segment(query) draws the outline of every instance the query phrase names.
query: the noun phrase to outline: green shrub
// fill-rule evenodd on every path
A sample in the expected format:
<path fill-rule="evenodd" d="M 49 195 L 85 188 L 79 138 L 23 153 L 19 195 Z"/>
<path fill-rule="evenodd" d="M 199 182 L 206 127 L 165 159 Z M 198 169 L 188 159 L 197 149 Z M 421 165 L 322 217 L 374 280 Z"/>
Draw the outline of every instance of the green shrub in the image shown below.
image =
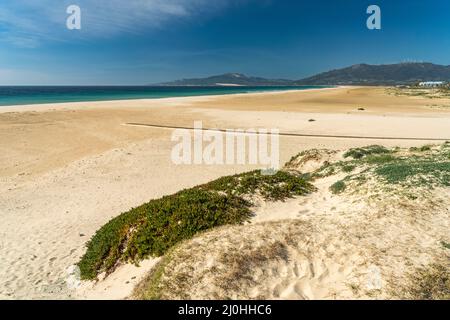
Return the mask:
<path fill-rule="evenodd" d="M 129 231 L 138 226 L 140 221 L 144 218 L 144 210 L 141 208 L 136 208 L 113 219 L 101 228 L 87 244 L 87 251 L 78 264 L 81 272 L 81 279 L 94 279 L 101 270 L 110 270 L 116 263 L 118 258 L 121 254 L 121 246 L 125 241 L 129 233 Z"/>
<path fill-rule="evenodd" d="M 339 194 L 343 192 L 346 188 L 346 185 L 344 181 L 340 180 L 341 181 L 338 181 L 332 185 L 330 187 L 331 192 L 334 194 Z"/>
<path fill-rule="evenodd" d="M 374 154 L 383 154 L 390 153 L 392 152 L 388 149 L 382 146 L 376 145 L 371 145 L 373 146 L 369 146 L 361 148 L 355 148 L 351 149 L 344 154 L 344 158 L 346 158 L 350 157 L 354 159 L 361 159 L 366 156 Z"/>
<path fill-rule="evenodd" d="M 429 145 L 425 145 L 421 147 L 420 146 L 419 151 L 423 152 L 432 150 L 431 149 L 431 146 Z"/>
<path fill-rule="evenodd" d="M 248 220 L 251 216 L 250 208 L 252 204 L 242 197 L 248 195 L 259 193 L 266 199 L 281 200 L 296 195 L 302 195 L 313 191 L 314 187 L 302 177 L 280 171 L 274 175 L 270 176 L 261 175 L 259 170 L 234 176 L 224 177 L 204 185 L 181 191 L 173 195 L 154 200 L 124 213 L 113 219 L 97 231 L 87 245 L 87 251 L 78 264 L 80 268 L 82 279 L 95 279 L 99 273 L 104 272 L 110 273 L 119 262 L 138 261 L 149 256 L 161 256 L 177 243 L 181 241 L 192 237 L 196 234 L 214 227 L 229 224 L 239 224 Z"/>
<path fill-rule="evenodd" d="M 422 152 L 429 151 L 431 150 L 431 146 L 429 145 L 423 145 L 425 146 L 417 147 L 411 147 L 409 150 L 413 152 Z"/>
<path fill-rule="evenodd" d="M 213 227 L 226 224 L 241 223 L 249 219 L 251 214 L 249 209 L 250 203 L 239 197 L 220 194 L 199 189 L 188 189 L 171 196 L 167 196 L 150 202 L 123 214 L 113 219 L 99 230 L 90 241 L 87 246 L 87 251 L 79 263 L 82 279 L 94 279 L 99 272 L 112 270 L 118 261 L 137 261 L 150 255 L 155 256 L 161 256 L 172 246 L 181 240 L 190 238 L 195 234 Z"/>
<path fill-rule="evenodd" d="M 241 195 L 250 195 L 258 192 L 265 200 L 276 201 L 285 199 L 297 195 L 303 195 L 314 191 L 314 187 L 306 180 L 306 176 L 304 175 L 300 177 L 284 171 L 279 171 L 273 175 L 262 175 L 260 170 L 232 176 L 223 177 L 199 187 L 208 190 L 221 191 L 228 194 Z"/>
<path fill-rule="evenodd" d="M 382 164 L 390 162 L 397 160 L 398 159 L 390 154 L 383 154 L 381 155 L 370 155 L 365 158 L 365 162 L 369 164 Z"/>
<path fill-rule="evenodd" d="M 450 249 L 450 243 L 448 243 L 444 241 L 442 241 L 441 244 L 444 248 L 449 249 Z"/>
<path fill-rule="evenodd" d="M 346 173 L 352 172 L 355 168 L 356 167 L 355 165 L 351 165 L 347 164 L 348 165 L 343 165 L 342 167 L 342 171 Z"/>

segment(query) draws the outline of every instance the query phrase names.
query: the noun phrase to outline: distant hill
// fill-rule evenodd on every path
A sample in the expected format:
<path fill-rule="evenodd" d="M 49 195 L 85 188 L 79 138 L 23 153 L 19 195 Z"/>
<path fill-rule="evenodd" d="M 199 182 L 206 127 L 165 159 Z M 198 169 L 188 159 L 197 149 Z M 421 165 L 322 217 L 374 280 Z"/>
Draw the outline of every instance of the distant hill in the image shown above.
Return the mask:
<path fill-rule="evenodd" d="M 450 82 L 450 66 L 446 66 L 429 63 L 398 63 L 400 64 L 379 65 L 359 64 L 318 74 L 307 78 L 295 81 L 283 79 L 267 79 L 259 77 L 253 77 L 238 73 L 230 73 L 203 78 L 185 79 L 158 84 L 162 86 L 278 86 L 301 85 L 389 85 L 410 84 L 421 81 L 446 81 Z"/>
<path fill-rule="evenodd" d="M 268 79 L 257 77 L 250 77 L 243 74 L 237 73 L 229 73 L 225 74 L 219 75 L 204 78 L 184 79 L 171 82 L 161 83 L 156 85 L 167 86 L 268 86 L 289 85 L 293 85 L 292 80 L 276 79 Z"/>
<path fill-rule="evenodd" d="M 358 64 L 346 68 L 329 71 L 307 78 L 293 82 L 297 85 L 350 85 L 354 84 L 363 85 L 386 85 L 409 84 L 421 81 L 450 81 L 450 66 L 446 66 L 429 63 L 399 63 L 401 64 L 379 65 Z"/>

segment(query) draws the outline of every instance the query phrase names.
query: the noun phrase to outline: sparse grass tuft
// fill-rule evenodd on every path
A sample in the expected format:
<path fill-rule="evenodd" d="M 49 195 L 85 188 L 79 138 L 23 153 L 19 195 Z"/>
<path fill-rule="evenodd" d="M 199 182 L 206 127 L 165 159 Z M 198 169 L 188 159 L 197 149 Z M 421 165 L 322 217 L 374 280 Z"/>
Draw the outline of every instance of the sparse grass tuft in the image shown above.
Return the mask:
<path fill-rule="evenodd" d="M 419 269 L 409 277 L 409 285 L 404 290 L 404 298 L 418 300 L 450 300 L 450 269 L 448 265 L 433 264 Z"/>
<path fill-rule="evenodd" d="M 306 223 L 294 220 L 289 222 L 281 221 L 254 224 L 242 226 L 231 226 L 221 227 L 204 233 L 194 239 L 185 241 L 173 247 L 160 261 L 134 291 L 133 298 L 138 299 L 160 299 L 164 300 L 195 299 L 205 300 L 212 299 L 224 300 L 229 299 L 261 299 L 265 296 L 262 292 L 256 296 L 252 293 L 252 288 L 256 288 L 265 283 L 265 278 L 278 278 L 278 272 L 271 273 L 274 268 L 291 260 L 290 253 L 292 247 L 298 245 L 299 241 L 310 231 Z"/>
<path fill-rule="evenodd" d="M 288 251 L 286 246 L 284 243 L 277 241 L 277 242 L 256 248 L 252 251 L 245 255 L 240 252 L 228 252 L 219 257 L 219 260 L 222 265 L 227 266 L 228 270 L 217 282 L 222 285 L 223 289 L 228 290 L 235 291 L 239 290 L 242 281 L 252 281 L 252 274 L 255 269 L 271 261 L 278 260 L 288 261 Z"/>

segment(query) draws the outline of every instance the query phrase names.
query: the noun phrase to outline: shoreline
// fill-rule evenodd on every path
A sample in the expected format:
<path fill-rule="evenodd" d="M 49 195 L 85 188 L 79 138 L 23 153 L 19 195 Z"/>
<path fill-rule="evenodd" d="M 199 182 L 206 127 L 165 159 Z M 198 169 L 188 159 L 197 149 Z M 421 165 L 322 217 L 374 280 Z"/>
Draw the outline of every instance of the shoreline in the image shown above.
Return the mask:
<path fill-rule="evenodd" d="M 312 88 L 301 90 L 296 89 L 290 90 L 281 90 L 257 92 L 235 93 L 214 94 L 208 95 L 183 96 L 177 97 L 149 98 L 122 99 L 104 100 L 92 100 L 68 102 L 40 103 L 25 104 L 17 105 L 0 105 L 0 113 L 17 112 L 34 112 L 54 110 L 56 106 L 68 109 L 86 108 L 85 104 L 90 104 L 88 108 L 99 107 L 103 107 L 104 104 L 116 104 L 125 102 L 132 103 L 140 102 L 144 103 L 155 102 L 167 103 L 167 104 L 183 102 L 189 102 L 193 103 L 223 97 L 257 96 L 290 93 L 296 93 L 316 91 L 331 90 L 347 88 L 359 88 L 359 86 L 332 86 L 334 87 Z M 55 109 L 58 110 L 64 110 L 62 109 Z"/>

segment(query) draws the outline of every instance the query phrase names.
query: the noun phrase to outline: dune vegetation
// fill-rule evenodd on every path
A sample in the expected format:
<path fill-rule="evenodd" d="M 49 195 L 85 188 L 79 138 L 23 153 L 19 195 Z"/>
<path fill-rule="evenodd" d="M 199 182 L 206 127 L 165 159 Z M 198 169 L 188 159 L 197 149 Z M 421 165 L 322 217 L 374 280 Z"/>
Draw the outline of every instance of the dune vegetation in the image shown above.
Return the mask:
<path fill-rule="evenodd" d="M 439 194 L 449 186 L 450 160 L 450 142 L 442 145 L 407 149 L 372 146 L 352 149 L 342 153 L 328 150 L 307 150 L 291 158 L 283 170 L 306 177 L 314 184 L 321 185 L 325 181 L 331 181 L 329 185 L 306 197 L 304 201 L 319 201 L 317 208 L 309 218 L 258 223 L 244 226 L 222 227 L 208 231 L 191 240 L 181 242 L 171 249 L 135 290 L 134 299 L 226 299 L 323 298 L 324 287 L 343 298 L 448 299 L 450 292 L 448 277 L 448 265 L 444 262 L 448 241 L 437 241 L 430 247 L 423 247 L 422 239 L 445 237 L 445 228 L 429 225 L 430 221 L 445 219 L 448 200 L 437 198 L 433 190 Z M 364 288 L 367 282 L 367 276 L 354 277 L 370 270 L 370 263 L 379 265 L 386 280 L 383 290 Z M 327 208 L 327 200 L 333 215 L 325 215 L 330 223 L 325 223 L 320 213 Z M 434 263 L 417 266 L 417 259 L 426 256 Z M 325 199 L 327 191 L 332 193 L 335 200 Z M 229 178 L 224 178 L 211 184 L 221 184 Z M 348 275 L 334 270 L 352 270 Z M 225 183 L 234 190 L 239 189 L 231 183 Z M 347 260 L 348 255 L 354 256 L 355 261 Z M 349 221 L 344 215 L 353 216 Z M 208 252 L 208 260 L 203 258 Z"/>
<path fill-rule="evenodd" d="M 204 185 L 181 191 L 173 195 L 151 201 L 118 216 L 99 229 L 87 244 L 87 251 L 78 264 L 82 279 L 94 279 L 102 272 L 111 273 L 119 263 L 128 262 L 137 262 L 149 256 L 157 257 L 162 255 L 175 244 L 182 240 L 190 238 L 198 233 L 218 226 L 230 224 L 240 224 L 251 219 L 251 197 L 257 195 L 267 200 L 283 200 L 290 197 L 302 195 L 314 191 L 314 187 L 302 176 L 280 171 L 273 175 L 264 175 L 259 171 L 253 171 L 247 173 L 220 178 Z"/>
<path fill-rule="evenodd" d="M 139 299 L 219 299 L 326 298 L 328 293 L 343 298 L 374 298 L 447 299 L 449 295 L 448 268 L 445 262 L 449 240 L 442 222 L 448 218 L 450 175 L 450 141 L 443 144 L 408 149 L 373 146 L 351 149 L 344 152 L 316 149 L 304 151 L 293 157 L 282 170 L 273 175 L 265 175 L 258 171 L 229 176 L 159 199 L 153 200 L 118 216 L 101 228 L 88 243 L 86 253 L 79 263 L 82 279 L 94 279 L 102 272 L 110 273 L 122 263 L 139 261 L 148 257 L 163 257 L 136 289 L 133 297 Z M 252 221 L 256 209 L 263 201 L 263 209 L 271 202 L 292 201 L 292 210 L 296 210 L 295 202 L 301 201 L 307 214 L 301 219 L 286 220 L 282 214 L 274 221 L 244 224 Z M 386 280 L 383 289 L 363 289 L 367 281 L 365 274 L 371 265 L 378 265 Z M 277 210 L 275 205 L 266 210 Z"/>
<path fill-rule="evenodd" d="M 397 148 L 389 149 L 379 146 L 373 146 L 351 149 L 342 156 L 346 159 L 332 163 L 326 163 L 317 170 L 312 173 L 312 177 L 318 178 L 333 175 L 339 173 L 346 173 L 344 178 L 334 183 L 330 188 L 333 193 L 338 193 L 342 192 L 347 184 L 354 183 L 361 185 L 372 179 L 376 179 L 383 184 L 400 186 L 405 187 L 420 186 L 429 188 L 443 186 L 450 186 L 450 143 L 447 142 L 440 146 L 425 146 L 418 148 L 411 148 L 407 150 Z"/>

